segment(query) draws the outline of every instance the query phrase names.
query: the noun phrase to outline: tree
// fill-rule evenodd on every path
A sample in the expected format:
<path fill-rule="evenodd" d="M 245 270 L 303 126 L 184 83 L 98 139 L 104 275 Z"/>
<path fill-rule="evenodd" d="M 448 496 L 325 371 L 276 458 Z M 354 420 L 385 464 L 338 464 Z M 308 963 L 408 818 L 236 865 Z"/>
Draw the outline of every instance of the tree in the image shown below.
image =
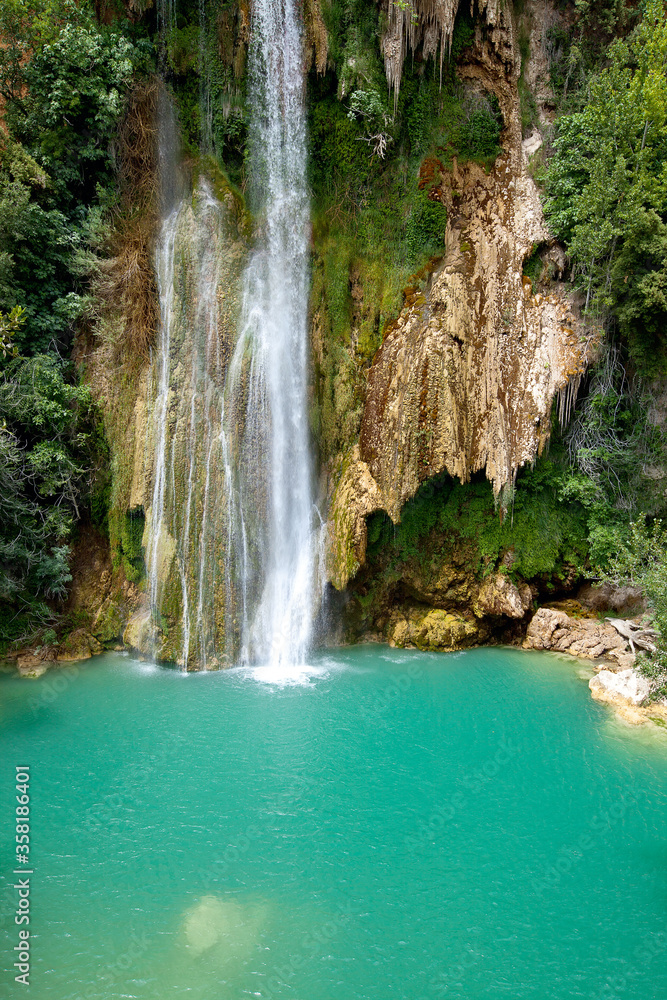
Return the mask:
<path fill-rule="evenodd" d="M 608 66 L 590 78 L 590 97 L 583 111 L 559 119 L 554 158 L 548 171 L 546 213 L 553 230 L 566 242 L 572 262 L 572 277 L 586 293 L 586 308 L 614 315 L 627 339 L 636 363 L 651 374 L 667 370 L 667 345 L 659 333 L 664 324 L 667 251 L 667 19 L 664 0 L 647 0 L 644 17 L 627 42 L 619 39 L 610 48 Z M 651 350 L 645 349 L 645 340 L 651 341 Z"/>

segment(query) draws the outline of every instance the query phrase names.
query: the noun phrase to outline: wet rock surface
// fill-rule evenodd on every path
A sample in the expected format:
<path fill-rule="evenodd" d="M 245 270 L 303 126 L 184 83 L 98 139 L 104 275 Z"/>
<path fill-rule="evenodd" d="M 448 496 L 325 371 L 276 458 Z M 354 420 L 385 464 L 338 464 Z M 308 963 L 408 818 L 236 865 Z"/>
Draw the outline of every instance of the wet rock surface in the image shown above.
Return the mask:
<path fill-rule="evenodd" d="M 407 647 L 414 647 L 424 651 L 452 651 L 478 644 L 483 631 L 474 619 L 470 620 L 460 615 L 441 610 L 421 607 L 408 607 L 395 610 L 386 629 L 390 646 Z"/>

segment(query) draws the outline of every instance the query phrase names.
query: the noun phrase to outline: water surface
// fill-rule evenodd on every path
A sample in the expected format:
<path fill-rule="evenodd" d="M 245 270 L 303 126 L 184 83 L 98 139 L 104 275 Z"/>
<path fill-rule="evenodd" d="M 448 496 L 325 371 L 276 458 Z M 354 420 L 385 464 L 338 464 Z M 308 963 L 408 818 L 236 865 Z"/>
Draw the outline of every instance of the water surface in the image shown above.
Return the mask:
<path fill-rule="evenodd" d="M 319 1000 L 416 1000 L 423 998 L 562 1000 L 573 998 L 667 998 L 667 849 L 663 840 L 667 800 L 667 740 L 659 733 L 629 728 L 591 699 L 574 663 L 554 656 L 508 649 L 481 649 L 458 654 L 424 654 L 372 646 L 319 654 L 310 667 L 276 671 L 257 668 L 188 676 L 113 653 L 82 664 L 77 675 L 51 674 L 32 682 L 0 677 L 0 849 L 4 875 L 13 871 L 13 766 L 31 766 L 33 1000 L 65 1000 L 70 997 L 229 1000 L 250 997 Z M 2 891 L 3 956 L 17 943 L 13 898 Z"/>

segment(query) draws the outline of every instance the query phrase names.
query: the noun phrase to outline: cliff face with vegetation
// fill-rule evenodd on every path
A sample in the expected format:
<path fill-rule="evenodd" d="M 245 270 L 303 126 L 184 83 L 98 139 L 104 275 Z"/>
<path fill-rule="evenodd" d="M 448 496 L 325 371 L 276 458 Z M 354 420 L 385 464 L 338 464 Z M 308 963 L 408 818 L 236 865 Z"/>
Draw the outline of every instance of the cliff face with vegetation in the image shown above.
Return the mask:
<path fill-rule="evenodd" d="M 630 521 L 660 516 L 665 505 L 664 423 L 667 103 L 663 4 L 652 0 L 643 17 L 624 4 L 553 5 L 546 0 L 460 5 L 450 0 L 309 0 L 303 5 L 312 191 L 311 418 L 320 475 L 320 506 L 326 517 L 329 592 L 349 638 L 372 635 L 425 648 L 447 648 L 522 635 L 536 602 L 574 591 L 583 580 L 607 571 L 630 538 Z M 3 18 L 2 85 L 7 130 L 2 141 L 2 222 L 0 268 L 3 368 L 1 398 L 6 507 L 3 531 L 5 642 L 40 642 L 47 649 L 76 627 L 106 644 L 117 641 L 132 616 L 128 642 L 147 650 L 155 640 L 147 616 L 146 572 L 156 433 L 148 415 L 155 396 L 154 350 L 159 314 L 155 248 L 160 219 L 157 131 L 160 100 L 172 101 L 178 116 L 184 176 L 196 214 L 203 177 L 219 199 L 216 234 L 220 327 L 232 331 L 248 234 L 245 204 L 247 121 L 245 86 L 251 11 L 242 3 L 178 3 L 168 17 L 148 4 L 73 12 L 53 1 L 21 4 Z M 163 545 L 162 586 L 175 595 L 159 639 L 162 656 L 175 658 L 180 616 L 176 578 L 187 559 L 174 538 Z M 190 260 L 177 264 L 183 319 L 171 363 L 183 380 L 192 351 Z M 166 409 L 176 439 L 191 418 L 175 390 Z M 175 450 L 174 503 L 185 485 L 187 457 Z"/>
<path fill-rule="evenodd" d="M 523 620 L 534 597 L 525 581 L 536 577 L 531 558 L 524 568 L 512 542 L 515 531 L 502 528 L 501 519 L 510 506 L 518 470 L 535 462 L 550 441 L 552 407 L 557 399 L 561 418 L 567 418 L 583 375 L 600 339 L 600 329 L 582 319 L 577 298 L 564 282 L 565 255 L 549 232 L 528 160 L 544 142 L 535 122 L 523 130 L 520 85 L 527 72 L 540 73 L 517 42 L 521 28 L 516 13 L 505 7 L 484 6 L 469 20 L 446 6 L 417 5 L 412 19 L 397 15 L 380 38 L 387 78 L 399 102 L 403 62 L 409 52 L 419 68 L 411 81 L 416 93 L 402 115 L 427 134 L 395 137 L 405 145 L 395 158 L 410 169 L 412 183 L 440 213 L 439 246 L 419 248 L 395 315 L 385 322 L 377 352 L 364 358 L 367 285 L 364 260 L 352 261 L 349 271 L 352 304 L 347 348 L 357 369 L 358 424 L 347 436 L 330 459 L 330 573 L 333 586 L 343 590 L 352 582 L 351 627 L 376 628 L 396 642 L 450 647 L 490 638 L 506 619 Z M 491 482 L 472 528 L 461 516 L 449 518 L 449 538 L 425 525 L 425 538 L 408 543 L 430 549 L 426 562 L 418 551 L 403 555 L 382 527 L 382 511 L 396 526 L 411 515 L 413 497 L 420 511 L 443 504 L 432 525 L 445 516 L 444 500 L 456 480 L 465 485 L 478 472 Z M 576 515 L 565 547 L 550 545 L 543 571 L 562 580 L 548 583 L 554 591 L 574 582 L 564 563 L 566 548 L 576 545 Z M 497 532 L 498 544 L 479 567 L 480 534 L 487 518 Z M 444 81 L 427 98 L 429 70 L 444 73 Z M 477 499 L 474 488 L 458 489 L 466 509 Z M 315 343 L 321 342 L 322 315 L 315 313 Z M 532 7 L 522 16 L 532 23 L 538 14 Z M 328 345 L 322 344 L 320 358 L 325 369 Z M 541 545 L 538 532 L 523 545 Z M 333 375 L 333 402 L 341 394 Z M 376 536 L 368 550 L 368 527 Z M 538 54 L 544 50 L 538 29 Z"/>

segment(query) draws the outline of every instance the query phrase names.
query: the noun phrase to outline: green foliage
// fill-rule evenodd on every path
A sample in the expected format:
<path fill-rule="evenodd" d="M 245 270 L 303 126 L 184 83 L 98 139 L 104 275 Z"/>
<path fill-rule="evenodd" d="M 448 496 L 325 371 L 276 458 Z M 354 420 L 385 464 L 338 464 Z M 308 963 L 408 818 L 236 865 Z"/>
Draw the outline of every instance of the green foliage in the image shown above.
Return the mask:
<path fill-rule="evenodd" d="M 541 460 L 534 470 L 524 470 L 518 477 L 511 513 L 503 517 L 497 506 L 490 484 L 486 481 L 462 484 L 445 475 L 424 484 L 402 511 L 400 524 L 395 529 L 384 513 L 369 517 L 368 554 L 370 560 L 381 555 L 394 568 L 409 558 L 429 562 L 450 556 L 455 551 L 465 553 L 465 562 L 479 578 L 495 570 L 502 560 L 512 575 L 526 580 L 540 576 L 557 580 L 566 565 L 583 568 L 587 552 L 585 509 L 580 503 L 563 500 L 558 491 L 556 466 L 549 460 Z"/>
<path fill-rule="evenodd" d="M 527 135 L 532 127 L 538 120 L 536 100 L 526 81 L 525 72 L 530 54 L 530 41 L 529 22 L 527 18 L 520 16 L 518 27 L 518 44 L 521 60 L 521 66 L 518 87 L 523 135 Z"/>
<path fill-rule="evenodd" d="M 330 61 L 334 64 L 338 83 L 338 94 L 341 98 L 356 89 L 376 89 L 381 91 L 384 86 L 384 74 L 380 59 L 378 40 L 380 35 L 379 8 L 362 0 L 333 0 L 322 5 L 322 12 L 328 33 Z"/>
<path fill-rule="evenodd" d="M 28 32 L 17 45 L 23 54 L 18 70 L 11 59 L 0 59 L 0 91 L 6 95 L 5 118 L 9 133 L 0 139 L 0 310 L 7 312 L 18 306 L 24 310 L 25 323 L 13 338 L 22 355 L 66 348 L 74 325 L 86 305 L 81 264 L 88 246 L 93 214 L 113 200 L 114 159 L 112 146 L 124 105 L 124 96 L 133 71 L 145 62 L 146 51 L 117 32 L 96 28 L 87 7 L 63 23 L 57 21 L 61 7 L 16 3 L 0 4 L 0 26 Z M 43 29 L 49 10 L 55 11 L 56 22 Z M 33 13 L 39 23 L 34 31 L 26 26 Z"/>
<path fill-rule="evenodd" d="M 535 285 L 540 279 L 544 270 L 544 263 L 540 255 L 541 246 L 536 246 L 528 258 L 524 261 L 522 273 L 531 279 L 532 284 Z"/>
<path fill-rule="evenodd" d="M 446 209 L 440 202 L 429 198 L 426 192 L 420 191 L 413 204 L 412 210 L 406 224 L 405 237 L 407 255 L 408 259 L 416 263 L 421 259 L 441 254 L 443 249 L 443 236 L 446 225 Z"/>
<path fill-rule="evenodd" d="M 585 396 L 578 405 L 564 440 L 567 462 L 559 478 L 562 499 L 578 501 L 587 511 L 588 541 L 591 561 L 599 567 L 605 567 L 626 542 L 629 522 L 642 508 L 656 515 L 665 507 L 664 484 L 652 471 L 665 467 L 665 436 L 659 425 L 649 417 L 655 405 L 650 393 L 639 379 L 630 379 L 626 372 L 627 361 L 617 347 L 607 346 L 591 374 Z"/>
<path fill-rule="evenodd" d="M 18 640 L 43 620 L 44 599 L 63 598 L 71 578 L 68 565 L 69 542 L 75 522 L 96 484 L 96 471 L 101 463 L 99 435 L 89 389 L 77 382 L 72 371 L 56 356 L 48 354 L 16 358 L 7 365 L 0 379 L 0 600 L 3 620 L 14 623 L 7 632 L 0 623 L 0 641 Z"/>
<path fill-rule="evenodd" d="M 7 118 L 12 134 L 52 178 L 54 191 L 61 207 L 68 208 L 75 202 L 89 203 L 95 198 L 97 184 L 110 180 L 113 165 L 111 143 L 123 109 L 125 91 L 133 71 L 134 49 L 130 41 L 117 33 L 66 24 L 55 39 L 33 55 L 25 69 L 26 92 L 8 104 Z"/>
<path fill-rule="evenodd" d="M 0 134 L 0 518 L 0 642 L 19 642 L 55 622 L 51 602 L 67 596 L 69 545 L 76 522 L 89 514 L 103 528 L 109 504 L 108 450 L 90 394 L 62 356 L 68 352 L 73 329 L 91 301 L 87 281 L 106 230 L 103 216 L 116 204 L 115 143 L 131 78 L 151 65 L 151 47 L 126 25 L 122 30 L 99 26 L 89 3 L 74 5 L 62 0 L 0 0 L 0 86 L 6 130 Z"/>
<path fill-rule="evenodd" d="M 178 109 L 181 134 L 185 151 L 194 157 L 203 153 L 214 156 L 236 186 L 244 186 L 248 133 L 248 118 L 245 96 L 245 58 L 247 37 L 240 27 L 241 7 L 232 0 L 203 0 L 195 4 L 184 0 L 178 6 L 173 24 L 162 30 L 155 40 L 160 53 L 161 70 L 170 87 Z"/>
<path fill-rule="evenodd" d="M 13 341 L 20 332 L 21 327 L 25 319 L 25 310 L 20 306 L 16 306 L 7 314 L 0 313 L 0 348 L 3 358 L 14 357 L 19 352 Z"/>
<path fill-rule="evenodd" d="M 498 102 L 494 95 L 489 98 L 477 99 L 471 111 L 467 113 L 459 128 L 458 139 L 458 148 L 460 153 L 465 158 L 480 160 L 485 163 L 493 162 L 500 153 L 499 138 L 503 125 L 503 121 Z"/>
<path fill-rule="evenodd" d="M 0 93 L 7 102 L 20 97 L 25 87 L 25 72 L 32 56 L 57 38 L 63 25 L 67 24 L 73 27 L 87 27 L 92 23 L 93 7 L 89 2 L 74 2 L 70 0 L 0 0 L 0 36 L 3 42 L 0 52 Z"/>
<path fill-rule="evenodd" d="M 661 334 L 667 317 L 667 228 L 667 21 L 663 0 L 647 0 L 643 20 L 627 42 L 618 39 L 609 50 L 610 65 L 590 78 L 590 98 L 582 111 L 560 118 L 554 157 L 549 169 L 546 212 L 553 230 L 566 242 L 573 262 L 573 277 L 586 293 L 586 307 L 601 316 L 611 314 L 628 343 L 632 357 L 642 374 L 667 373 L 667 343 Z"/>
<path fill-rule="evenodd" d="M 667 697 L 667 531 L 661 519 L 651 521 L 643 514 L 630 523 L 628 535 L 613 557 L 609 559 L 601 579 L 621 586 L 629 584 L 641 587 L 646 597 L 652 622 L 658 633 L 657 651 L 641 658 L 639 666 L 651 682 L 651 698 Z"/>
<path fill-rule="evenodd" d="M 470 47 L 474 41 L 475 31 L 474 22 L 471 16 L 461 9 L 456 17 L 453 32 L 450 53 L 451 58 L 454 62 L 462 56 L 466 49 Z"/>
<path fill-rule="evenodd" d="M 145 516 L 142 508 L 134 511 L 126 512 L 121 522 L 120 543 L 120 553 L 125 574 L 129 582 L 139 583 L 145 578 L 146 571 L 142 541 L 145 525 Z"/>

